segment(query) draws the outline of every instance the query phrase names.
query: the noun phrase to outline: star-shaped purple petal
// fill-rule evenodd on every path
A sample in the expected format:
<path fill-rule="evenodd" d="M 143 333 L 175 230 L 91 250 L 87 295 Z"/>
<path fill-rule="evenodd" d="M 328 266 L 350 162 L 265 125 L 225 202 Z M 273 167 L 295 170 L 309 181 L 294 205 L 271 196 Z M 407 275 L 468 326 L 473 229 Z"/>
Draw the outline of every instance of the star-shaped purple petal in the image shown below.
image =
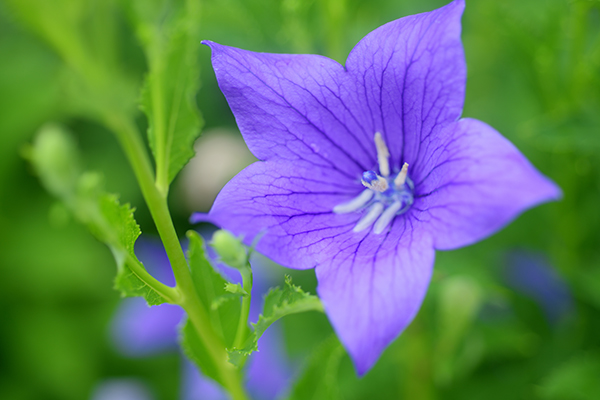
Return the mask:
<path fill-rule="evenodd" d="M 473 243 L 493 233 L 526 209 L 543 202 L 560 198 L 560 189 L 540 174 L 512 144 L 483 122 L 459 118 L 462 111 L 466 79 L 466 69 L 460 35 L 464 1 L 457 0 L 440 9 L 390 22 L 367 35 L 351 52 L 345 66 L 322 56 L 256 53 L 208 42 L 217 79 L 249 148 L 260 161 L 246 168 L 224 187 L 208 215 L 194 214 L 192 221 L 210 221 L 244 237 L 248 244 L 260 234 L 257 250 L 284 266 L 300 269 L 316 267 L 318 291 L 333 326 L 355 362 L 359 375 L 369 370 L 384 349 L 414 318 L 426 293 L 432 271 L 435 249 L 450 249 Z"/>

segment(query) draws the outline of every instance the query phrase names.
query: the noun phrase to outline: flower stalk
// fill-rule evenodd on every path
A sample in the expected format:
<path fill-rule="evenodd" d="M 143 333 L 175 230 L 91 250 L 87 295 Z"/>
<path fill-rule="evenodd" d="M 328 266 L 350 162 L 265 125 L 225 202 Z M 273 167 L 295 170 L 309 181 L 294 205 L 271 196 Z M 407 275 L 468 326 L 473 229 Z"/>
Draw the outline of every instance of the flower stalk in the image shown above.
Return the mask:
<path fill-rule="evenodd" d="M 243 347 L 248 331 L 248 320 L 250 308 L 253 279 L 252 273 L 249 263 L 246 267 L 240 270 L 242 278 L 243 289 L 249 294 L 242 298 L 242 306 L 234 343 L 234 348 L 239 349 Z"/>
<path fill-rule="evenodd" d="M 195 329 L 208 350 L 218 370 L 225 387 L 234 400 L 243 400 L 247 399 L 238 371 L 228 362 L 224 344 L 215 332 L 212 326 L 207 312 L 201 302 L 194 286 L 189 268 L 174 227 L 167 204 L 166 192 L 160 190 L 155 183 L 154 175 L 148 155 L 138 130 L 130 119 L 115 113 L 108 113 L 105 118 L 106 125 L 114 131 L 134 171 L 137 180 L 154 221 L 172 267 L 176 282 L 175 292 L 171 298 L 185 310 Z M 155 284 L 157 280 L 144 280 L 147 284 L 160 293 L 165 289 Z"/>

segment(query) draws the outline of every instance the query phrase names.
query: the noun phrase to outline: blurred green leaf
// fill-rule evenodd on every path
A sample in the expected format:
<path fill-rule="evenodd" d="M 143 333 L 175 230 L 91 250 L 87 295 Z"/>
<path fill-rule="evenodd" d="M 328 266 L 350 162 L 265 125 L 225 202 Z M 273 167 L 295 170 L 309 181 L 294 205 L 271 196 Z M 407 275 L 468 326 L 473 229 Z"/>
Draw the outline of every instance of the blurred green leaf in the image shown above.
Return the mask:
<path fill-rule="evenodd" d="M 580 271 L 575 275 L 574 284 L 580 296 L 586 300 L 589 303 L 599 309 L 600 309 L 600 264 L 594 266 L 590 266 L 585 270 Z"/>
<path fill-rule="evenodd" d="M 438 300 L 438 314 L 439 334 L 437 340 L 435 354 L 436 359 L 435 368 L 436 381 L 441 384 L 447 384 L 457 375 L 461 372 L 458 367 L 456 360 L 459 346 L 463 341 L 479 310 L 483 300 L 482 291 L 479 284 L 472 278 L 461 275 L 449 277 L 441 282 Z"/>
<path fill-rule="evenodd" d="M 600 392 L 600 354 L 594 353 L 580 354 L 560 366 L 544 379 L 541 386 L 538 391 L 541 398 L 547 400 L 592 400 L 597 399 Z"/>
<path fill-rule="evenodd" d="M 118 26 L 115 16 L 118 10 L 115 6 L 115 0 L 59 0 L 50 2 L 43 0 L 7 0 L 10 9 L 20 22 L 53 48 L 65 63 L 61 85 L 64 93 L 63 106 L 75 114 L 86 115 L 101 121 L 114 112 L 123 112 L 130 114 L 134 111 L 134 107 L 138 82 L 127 74 L 119 56 Z"/>
<path fill-rule="evenodd" d="M 241 349 L 234 348 L 229 350 L 230 361 L 235 365 L 240 366 L 251 353 L 258 350 L 258 341 L 269 326 L 279 319 L 287 315 L 309 311 L 318 311 L 323 312 L 323 307 L 318 297 L 305 292 L 299 287 L 292 284 L 291 277 L 287 276 L 283 288 L 278 287 L 272 288 L 265 297 L 264 302 L 263 311 L 257 322 L 252 324 L 254 329 L 247 341 L 245 346 Z"/>
<path fill-rule="evenodd" d="M 200 133 L 201 118 L 194 99 L 199 87 L 199 68 L 198 55 L 200 42 L 198 36 L 199 14 L 199 3 L 195 1 L 160 1 L 150 4 L 146 1 L 135 1 L 131 9 L 137 34 L 144 48 L 149 66 L 141 98 L 141 108 L 146 113 L 149 123 L 148 134 L 150 143 L 157 165 L 157 183 L 165 192 L 173 179 L 194 154 L 193 143 Z"/>
<path fill-rule="evenodd" d="M 337 377 L 339 367 L 344 351 L 336 336 L 332 335 L 329 339 L 325 340 L 311 355 L 300 376 L 294 386 L 288 399 L 291 400 L 314 400 L 325 399 L 334 400 L 340 398 L 339 385 Z"/>
<path fill-rule="evenodd" d="M 109 246 L 117 263 L 118 272 L 115 281 L 115 288 L 121 291 L 123 296 L 143 296 L 150 306 L 170 301 L 155 290 L 135 272 L 131 268 L 133 263 L 138 269 L 145 270 L 134 254 L 134 243 L 141 232 L 133 216 L 133 210 L 127 205 L 120 205 L 117 196 L 103 192 L 101 178 L 97 173 L 81 172 L 77 150 L 72 137 L 64 129 L 57 125 L 46 125 L 38 132 L 32 148 L 29 149 L 28 155 L 46 189 L 63 201 L 78 219 L 87 226 L 95 237 Z"/>

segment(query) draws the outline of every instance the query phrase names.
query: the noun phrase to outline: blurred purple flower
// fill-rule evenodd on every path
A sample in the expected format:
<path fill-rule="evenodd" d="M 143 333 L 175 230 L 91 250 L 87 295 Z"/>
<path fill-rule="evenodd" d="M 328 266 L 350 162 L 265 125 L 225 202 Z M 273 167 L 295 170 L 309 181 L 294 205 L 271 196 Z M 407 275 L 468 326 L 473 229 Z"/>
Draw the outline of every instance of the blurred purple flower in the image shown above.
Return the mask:
<path fill-rule="evenodd" d="M 299 269 L 316 268 L 319 294 L 335 330 L 353 358 L 359 374 L 367 372 L 385 348 L 414 318 L 423 300 L 431 277 L 435 250 L 448 250 L 475 243 L 501 228 L 526 209 L 543 202 L 560 198 L 560 189 L 539 173 L 510 142 L 489 126 L 474 119 L 460 119 L 466 83 L 466 68 L 460 34 L 464 0 L 457 0 L 439 9 L 393 21 L 368 34 L 351 52 L 344 66 L 323 56 L 256 53 L 209 42 L 215 74 L 249 148 L 260 161 L 250 165 L 224 187 L 208 215 L 194 214 L 192 221 L 208 221 L 245 237 L 246 243 L 264 233 L 256 249 L 283 266 Z"/>
<path fill-rule="evenodd" d="M 567 284 L 551 265 L 544 254 L 530 251 L 521 250 L 511 252 L 507 257 L 506 280 L 508 286 L 514 290 L 532 299 L 541 307 L 549 322 L 555 324 L 568 315 L 573 308 L 573 301 Z"/>
<path fill-rule="evenodd" d="M 166 304 L 150 307 L 140 298 L 126 298 L 117 312 L 111 328 L 111 335 L 116 348 L 126 355 L 134 357 L 146 356 L 164 351 L 173 351 L 177 350 L 178 326 L 186 314 L 177 306 Z M 293 374 L 293 367 L 287 358 L 278 324 L 274 324 L 264 334 L 259 341 L 259 351 L 252 355 L 246 368 L 246 387 L 254 400 L 272 400 L 283 394 L 290 384 L 290 379 Z M 225 392 L 213 381 L 201 375 L 193 364 L 185 358 L 183 368 L 182 400 L 219 400 L 228 398 Z M 141 238 L 136 243 L 136 253 L 150 273 L 166 284 L 175 284 L 166 254 L 160 242 Z M 262 306 L 263 296 L 274 281 L 269 277 L 270 272 L 266 262 L 260 255 L 253 255 L 252 262 L 254 280 L 250 313 L 250 320 L 256 323 Z M 223 273 L 236 284 L 240 280 L 237 271 L 229 268 Z"/>
<path fill-rule="evenodd" d="M 91 396 L 91 400 L 153 400 L 154 397 L 148 387 L 142 382 L 135 379 L 127 378 L 119 378 L 115 379 L 111 379 L 100 382 L 94 389 Z"/>

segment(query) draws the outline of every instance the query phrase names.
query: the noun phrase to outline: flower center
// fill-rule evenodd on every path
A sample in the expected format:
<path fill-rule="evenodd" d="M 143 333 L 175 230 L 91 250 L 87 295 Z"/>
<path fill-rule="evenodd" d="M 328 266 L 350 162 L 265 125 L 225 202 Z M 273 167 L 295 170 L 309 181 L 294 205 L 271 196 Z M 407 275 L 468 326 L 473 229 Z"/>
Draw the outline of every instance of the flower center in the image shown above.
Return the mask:
<path fill-rule="evenodd" d="M 347 202 L 338 205 L 333 208 L 333 212 L 341 214 L 355 212 L 364 212 L 363 216 L 357 223 L 353 229 L 354 232 L 360 232 L 372 226 L 375 234 L 381 234 L 396 216 L 405 213 L 410 207 L 414 200 L 413 190 L 414 186 L 408 175 L 408 164 L 404 163 L 400 171 L 390 175 L 389 156 L 389 151 L 380 133 L 376 132 L 374 139 L 376 146 L 380 175 L 373 171 L 363 171 L 361 182 L 367 188 L 356 197 Z"/>

